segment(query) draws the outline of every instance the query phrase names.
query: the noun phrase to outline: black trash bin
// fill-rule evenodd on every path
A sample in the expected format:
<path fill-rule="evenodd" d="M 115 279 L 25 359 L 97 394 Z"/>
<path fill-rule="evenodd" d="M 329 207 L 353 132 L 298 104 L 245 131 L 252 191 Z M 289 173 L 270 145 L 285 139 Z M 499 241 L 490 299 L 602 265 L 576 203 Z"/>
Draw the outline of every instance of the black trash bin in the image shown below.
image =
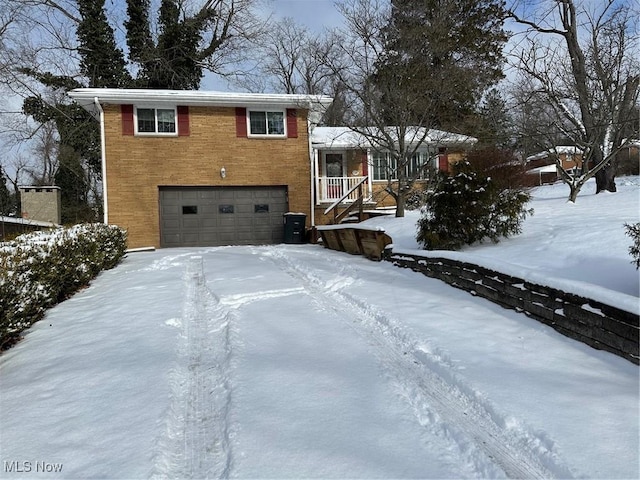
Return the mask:
<path fill-rule="evenodd" d="M 284 244 L 300 244 L 305 242 L 305 234 L 306 214 L 296 213 L 286 213 L 283 215 L 284 227 Z"/>

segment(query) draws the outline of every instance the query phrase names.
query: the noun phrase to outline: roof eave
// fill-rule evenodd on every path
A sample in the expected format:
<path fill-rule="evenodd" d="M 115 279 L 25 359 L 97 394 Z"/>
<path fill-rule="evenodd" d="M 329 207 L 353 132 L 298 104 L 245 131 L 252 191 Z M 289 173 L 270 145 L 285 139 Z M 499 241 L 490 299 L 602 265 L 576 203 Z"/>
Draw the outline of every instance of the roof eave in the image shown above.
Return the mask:
<path fill-rule="evenodd" d="M 80 88 L 70 91 L 68 95 L 87 110 L 95 103 L 96 97 L 101 104 L 128 104 L 145 103 L 193 106 L 214 106 L 233 107 L 274 106 L 296 108 L 302 108 L 310 110 L 326 109 L 333 101 L 331 97 L 319 95 L 265 94 L 195 91 L 169 90 L 117 89 Z"/>

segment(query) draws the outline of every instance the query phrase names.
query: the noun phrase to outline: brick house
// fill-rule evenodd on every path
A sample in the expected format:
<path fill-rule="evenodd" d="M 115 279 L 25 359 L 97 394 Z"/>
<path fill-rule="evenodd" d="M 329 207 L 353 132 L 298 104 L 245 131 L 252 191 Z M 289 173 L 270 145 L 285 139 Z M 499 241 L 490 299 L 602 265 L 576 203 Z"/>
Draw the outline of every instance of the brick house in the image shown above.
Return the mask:
<path fill-rule="evenodd" d="M 100 120 L 105 222 L 121 226 L 128 231 L 129 248 L 274 243 L 283 241 L 283 214 L 290 211 L 305 214 L 313 225 L 312 176 L 313 172 L 309 133 L 313 122 L 333 100 L 323 96 L 189 91 L 81 88 L 69 92 L 69 96 Z"/>
<path fill-rule="evenodd" d="M 569 174 L 578 173 L 582 170 L 582 160 L 583 154 L 582 150 L 575 146 L 557 146 L 553 148 L 530 156 L 526 158 L 526 174 L 530 179 L 529 184 L 534 185 L 540 185 L 548 183 L 553 183 L 561 179 L 560 173 L 557 167 L 556 158 Z"/>
<path fill-rule="evenodd" d="M 561 175 L 557 165 L 556 158 L 569 174 L 581 174 L 583 170 L 583 151 L 577 146 L 557 146 L 548 150 L 526 157 L 526 171 L 530 185 L 540 185 L 553 183 L 562 179 Z M 616 154 L 616 166 L 618 175 L 637 175 L 640 170 L 640 140 L 627 140 Z"/>
<path fill-rule="evenodd" d="M 70 91 L 68 95 L 100 121 L 102 150 L 104 221 L 128 230 L 129 248 L 232 245 L 280 243 L 284 240 L 283 214 L 290 212 L 306 215 L 306 227 L 331 223 L 334 217 L 324 212 L 326 207 L 337 200 L 357 182 L 363 181 L 366 200 L 371 208 L 393 206 L 393 199 L 384 191 L 391 171 L 388 154 L 374 149 L 346 127 L 316 127 L 317 121 L 333 100 L 326 96 L 190 91 L 80 88 Z M 411 169 L 426 165 L 446 171 L 476 139 L 431 129 L 426 140 L 415 156 Z M 340 203 L 342 210 L 355 200 L 351 195 Z"/>
<path fill-rule="evenodd" d="M 394 199 L 385 191 L 389 181 L 393 182 L 396 174 L 397 168 L 388 152 L 373 146 L 368 139 L 346 127 L 316 127 L 312 134 L 312 142 L 316 183 L 315 187 L 317 211 L 324 211 L 326 206 L 333 203 L 362 180 L 366 191 L 365 198 L 370 205 L 377 207 L 395 207 Z M 407 133 L 406 144 L 410 144 L 417 138 L 424 140 L 413 156 L 406 173 L 419 179 L 424 178 L 431 172 L 436 170 L 449 171 L 451 165 L 465 157 L 467 150 L 478 141 L 473 137 L 432 129 L 425 132 L 421 127 Z M 330 217 L 317 215 L 319 223 L 326 223 Z M 346 202 L 355 200 L 355 192 L 353 192 Z"/>

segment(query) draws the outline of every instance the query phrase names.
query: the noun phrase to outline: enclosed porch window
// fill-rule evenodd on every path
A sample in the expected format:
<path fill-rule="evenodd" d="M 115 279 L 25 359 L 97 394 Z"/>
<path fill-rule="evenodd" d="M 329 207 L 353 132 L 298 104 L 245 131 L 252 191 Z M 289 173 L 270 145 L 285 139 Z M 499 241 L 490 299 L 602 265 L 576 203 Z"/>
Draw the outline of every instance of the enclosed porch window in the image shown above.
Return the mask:
<path fill-rule="evenodd" d="M 393 180 L 397 179 L 398 167 L 396 159 L 387 152 L 375 152 L 372 154 L 373 168 L 373 180 Z M 428 169 L 426 167 L 435 166 L 435 156 L 430 155 L 428 151 L 419 151 L 412 155 L 411 159 L 404 167 L 404 172 L 407 177 L 420 178 L 426 178 Z"/>

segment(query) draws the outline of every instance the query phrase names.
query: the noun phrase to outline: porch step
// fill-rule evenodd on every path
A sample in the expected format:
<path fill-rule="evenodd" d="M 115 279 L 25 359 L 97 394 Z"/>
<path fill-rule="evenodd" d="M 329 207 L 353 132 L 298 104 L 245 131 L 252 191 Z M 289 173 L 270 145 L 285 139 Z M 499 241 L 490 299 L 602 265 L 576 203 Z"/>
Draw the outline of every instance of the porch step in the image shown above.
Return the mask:
<path fill-rule="evenodd" d="M 364 255 L 371 259 L 380 261 L 384 255 L 385 249 L 392 241 L 391 237 L 385 233 L 383 229 L 372 230 L 355 226 L 319 226 L 318 230 L 322 238 L 322 244 L 327 248 L 354 254 Z"/>
<path fill-rule="evenodd" d="M 369 220 L 367 219 L 383 216 L 391 216 L 395 214 L 395 209 L 372 209 L 368 210 L 363 210 L 363 220 Z M 340 224 L 351 223 L 359 223 L 358 215 L 354 214 L 347 217 L 340 222 Z"/>

